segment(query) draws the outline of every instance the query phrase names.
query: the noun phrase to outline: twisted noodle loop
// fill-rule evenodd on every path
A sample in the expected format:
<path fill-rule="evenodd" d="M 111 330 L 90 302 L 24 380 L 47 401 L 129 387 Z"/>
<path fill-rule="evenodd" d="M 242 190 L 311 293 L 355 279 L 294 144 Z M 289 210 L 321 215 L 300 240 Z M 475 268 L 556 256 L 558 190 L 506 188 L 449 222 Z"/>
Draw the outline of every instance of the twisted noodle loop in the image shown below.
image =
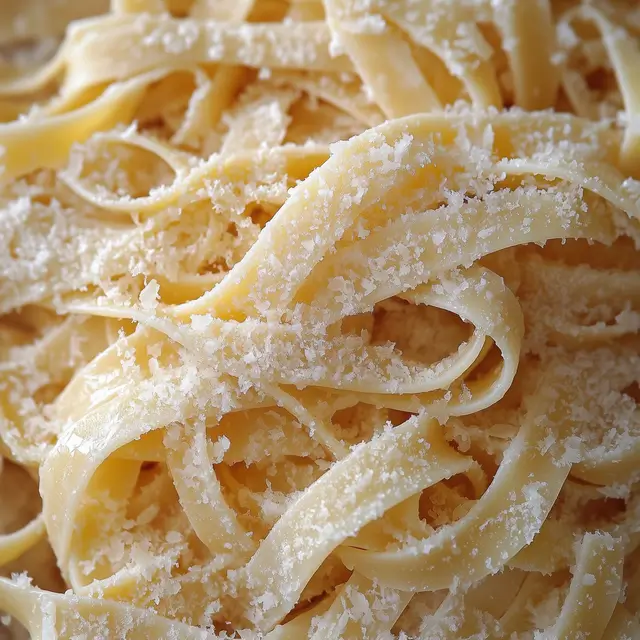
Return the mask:
<path fill-rule="evenodd" d="M 318 404 L 386 403 L 391 407 L 443 416 L 471 414 L 500 400 L 513 381 L 522 338 L 522 317 L 518 301 L 498 276 L 483 267 L 460 267 L 516 243 L 555 237 L 591 237 L 608 243 L 616 236 L 613 220 L 596 213 L 599 209 L 565 183 L 492 190 L 486 186 L 506 179 L 493 168 L 501 165 L 519 175 L 527 158 L 498 157 L 468 186 L 463 157 L 440 156 L 435 143 L 461 127 L 469 137 L 490 127 L 494 134 L 485 149 L 490 159 L 497 139 L 513 154 L 518 144 L 518 119 L 497 116 L 474 122 L 420 116 L 388 123 L 342 146 L 329 161 L 298 186 L 246 256 L 220 285 L 197 301 L 169 309 L 158 317 L 144 308 L 131 316 L 152 328 L 122 339 L 111 350 L 136 349 L 136 356 L 149 350 L 147 343 L 152 338 L 168 363 L 176 354 L 183 359 L 183 369 L 162 377 L 163 397 L 157 393 L 159 381 L 144 375 L 122 395 L 93 406 L 88 397 L 83 417 L 66 430 L 43 466 L 44 505 L 50 539 L 63 566 L 74 562 L 71 549 L 81 547 L 73 523 L 91 507 L 82 507 L 83 495 L 107 491 L 115 499 L 114 475 L 127 484 L 118 450 L 154 429 L 195 420 L 195 431 L 179 446 L 166 439 L 168 462 L 182 507 L 200 539 L 217 555 L 233 546 L 236 562 L 251 558 L 237 579 L 247 586 L 247 614 L 252 622 L 268 630 L 294 606 L 304 586 L 329 553 L 368 522 L 442 478 L 468 470 L 471 460 L 446 463 L 446 449 L 436 455 L 435 443 L 424 439 L 425 423 L 413 419 L 351 452 L 340 447 L 330 424 L 318 414 Z M 501 567 L 532 539 L 544 521 L 571 467 L 558 465 L 554 455 L 535 452 L 541 426 L 525 422 L 490 487 L 464 518 L 423 542 L 430 555 L 427 583 L 417 575 L 416 550 L 405 549 L 410 564 L 403 568 L 397 552 L 358 551 L 347 544 L 339 554 L 346 564 L 402 590 L 441 589 L 464 574 L 475 580 Z M 339 462 L 287 510 L 254 553 L 243 553 L 237 542 L 247 535 L 217 485 L 210 458 L 192 460 L 187 453 L 207 447 L 188 445 L 206 437 L 197 414 L 204 411 L 217 421 L 231 410 L 244 410 L 282 403 Z M 385 348 L 366 345 L 361 336 L 336 335 L 334 329 L 349 315 L 369 311 L 376 302 L 396 294 L 413 304 L 427 304 L 453 311 L 476 326 L 476 335 L 453 356 L 425 369 L 403 360 Z M 457 189 L 476 194 L 444 205 L 434 191 L 432 209 L 411 214 L 401 213 L 410 185 L 441 184 L 444 171 Z M 262 274 L 283 232 L 293 240 L 287 261 L 289 276 L 271 267 L 279 287 L 272 287 Z M 345 521 L 338 518 L 340 487 L 355 486 L 350 478 L 366 478 L 373 454 L 376 468 L 392 467 L 363 484 L 364 494 L 345 492 Z M 487 338 L 502 352 L 502 362 L 466 383 L 462 382 L 486 354 Z M 333 482 L 337 490 L 326 525 L 336 529 L 336 539 L 318 526 L 320 514 Z M 474 531 L 495 517 L 496 528 L 484 553 Z M 343 163 L 359 166 L 366 181 L 344 180 Z M 144 573 L 130 566 L 117 583 L 105 586 L 113 596 L 126 586 L 125 576 Z M 571 171 L 571 161 L 557 159 L 549 177 Z M 364 239 L 348 231 L 357 219 L 371 229 Z M 386 474 L 393 483 L 388 503 L 382 501 Z M 199 372 L 188 389 L 184 385 L 187 367 Z M 451 565 L 451 543 L 458 545 L 460 566 Z M 402 448 L 419 446 L 431 442 L 427 454 Z M 534 512 L 524 508 L 534 496 L 541 502 Z M 443 559 L 441 573 L 434 572 L 435 553 Z M 207 478 L 201 490 L 190 478 L 197 477 Z M 324 259 L 332 236 L 336 250 Z M 115 420 L 128 428 L 104 428 Z M 349 298 L 339 295 L 349 281 Z M 313 529 L 296 531 L 302 523 L 309 523 Z M 311 541 L 320 532 L 317 549 Z M 575 184 L 588 182 L 578 174 Z M 603 194 L 613 187 L 597 186 Z M 534 416 L 547 412 L 537 406 Z M 206 490 L 206 503 L 197 498 Z M 319 184 L 325 196 L 318 200 Z"/>

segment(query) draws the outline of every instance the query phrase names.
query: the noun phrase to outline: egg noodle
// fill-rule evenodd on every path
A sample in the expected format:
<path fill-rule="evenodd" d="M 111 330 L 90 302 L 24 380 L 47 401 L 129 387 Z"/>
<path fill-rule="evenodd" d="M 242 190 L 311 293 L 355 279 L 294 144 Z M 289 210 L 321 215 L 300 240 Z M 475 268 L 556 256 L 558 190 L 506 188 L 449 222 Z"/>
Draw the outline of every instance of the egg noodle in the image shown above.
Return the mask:
<path fill-rule="evenodd" d="M 275 640 L 522 638 L 623 640 L 640 636 L 640 9 L 635 1 L 447 0 L 27 0 L 0 3 L 0 573 L 0 637 L 173 639 L 260 638 Z"/>

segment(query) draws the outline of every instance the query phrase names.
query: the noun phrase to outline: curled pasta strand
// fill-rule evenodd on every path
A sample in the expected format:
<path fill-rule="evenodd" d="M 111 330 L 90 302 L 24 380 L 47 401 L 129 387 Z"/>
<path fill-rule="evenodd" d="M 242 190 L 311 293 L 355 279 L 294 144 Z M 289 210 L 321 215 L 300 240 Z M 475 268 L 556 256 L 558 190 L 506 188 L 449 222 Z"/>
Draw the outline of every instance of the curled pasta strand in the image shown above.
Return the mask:
<path fill-rule="evenodd" d="M 437 1 L 431 1 L 421 4 L 417 10 L 408 3 L 390 5 L 390 18 L 402 27 L 416 42 L 437 55 L 444 63 L 451 75 L 461 79 L 474 105 L 480 108 L 487 108 L 491 106 L 502 106 L 502 99 L 495 71 L 488 60 L 491 55 L 491 48 L 479 30 L 475 20 L 487 16 L 486 3 L 482 2 L 475 5 L 470 13 L 460 7 L 450 11 L 444 11 Z M 450 46 L 457 40 L 462 46 L 457 47 Z M 464 34 L 462 40 L 458 34 Z"/>
<path fill-rule="evenodd" d="M 357 12 L 352 12 L 353 2 L 341 0 L 329 0 L 324 4 L 333 39 L 332 44 L 346 50 L 354 66 L 387 117 L 392 118 L 401 117 L 417 111 L 427 112 L 441 110 L 442 106 L 432 87 L 428 84 L 411 54 L 410 48 L 399 33 L 392 30 L 385 23 L 381 15 L 377 15 L 378 23 L 371 32 L 358 26 L 359 18 L 365 24 L 371 17 L 358 16 Z"/>
<path fill-rule="evenodd" d="M 173 430 L 181 427 L 177 424 L 170 427 L 165 436 L 166 460 L 182 505 L 189 520 L 199 538 L 206 544 L 212 554 L 238 553 L 247 556 L 253 551 L 254 543 L 242 529 L 236 515 L 225 500 L 211 460 L 208 454 L 204 425 L 197 423 L 185 425 L 180 429 L 181 433 L 174 434 Z"/>
<path fill-rule="evenodd" d="M 616 540 L 605 534 L 585 534 L 577 558 L 577 562 L 570 588 L 557 621 L 550 632 L 550 637 L 565 639 L 577 637 L 581 634 L 588 632 L 590 637 L 597 639 L 602 638 L 609 621 L 614 612 L 622 585 L 622 571 L 624 556 L 621 545 Z"/>
<path fill-rule="evenodd" d="M 46 530 L 42 514 L 38 516 L 19 530 L 9 534 L 4 534 L 0 535 L 0 566 L 8 563 L 17 558 L 41 540 L 46 535 Z"/>
<path fill-rule="evenodd" d="M 7 180 L 29 172 L 38 167 L 60 168 L 65 162 L 73 143 L 82 142 L 91 136 L 96 131 L 109 129 L 120 123 L 129 121 L 140 101 L 147 85 L 159 77 L 158 72 L 151 72 L 145 76 L 137 77 L 122 83 L 109 86 L 99 98 L 76 110 L 40 120 L 26 121 L 0 125 L 0 143 L 4 148 L 2 180 Z M 35 146 L 42 151 L 36 159 L 29 151 Z"/>
<path fill-rule="evenodd" d="M 438 425 L 424 418 L 412 418 L 401 426 L 383 433 L 380 437 L 353 450 L 351 454 L 337 463 L 312 486 L 278 521 L 245 568 L 249 593 L 256 602 L 259 615 L 254 622 L 260 629 L 270 629 L 294 606 L 303 588 L 325 557 L 343 541 L 395 504 L 441 479 L 465 471 L 473 462 L 451 450 L 442 439 Z M 280 561 L 275 567 L 270 559 L 279 549 Z M 339 527 L 332 527 L 336 512 L 341 514 Z M 370 470 L 375 467 L 383 472 L 374 479 Z M 362 480 L 355 486 L 350 480 L 362 473 Z M 352 486 L 352 492 L 347 494 L 341 489 L 345 486 Z M 267 602 L 259 596 L 266 593 L 272 594 Z M 296 573 L 292 575 L 289 567 L 296 565 Z"/>
<path fill-rule="evenodd" d="M 161 15 L 146 14 L 142 16 L 125 15 L 97 18 L 72 32 L 66 58 L 65 91 L 73 91 L 106 82 L 122 81 L 147 72 L 152 68 L 167 67 L 188 67 L 209 63 L 240 64 L 255 68 L 304 68 L 328 71 L 349 71 L 349 64 L 343 57 L 331 58 L 329 51 L 329 34 L 324 23 L 300 23 L 294 31 L 282 23 L 248 23 L 238 24 L 206 20 L 176 19 Z M 133 48 L 140 53 L 134 59 L 124 53 Z M 173 39 L 177 46 L 167 49 L 163 43 Z M 261 46 L 252 48 L 249 43 Z"/>
<path fill-rule="evenodd" d="M 102 631 L 111 634 L 115 637 L 125 635 L 133 640 L 151 637 L 173 637 L 182 640 L 206 640 L 212 637 L 209 633 L 195 627 L 154 614 L 147 610 L 137 609 L 123 603 L 78 596 L 71 599 L 62 595 L 39 590 L 33 587 L 21 587 L 5 578 L 0 578 L 0 593 L 2 597 L 3 607 L 9 614 L 16 617 L 26 628 L 34 640 L 42 640 L 60 635 L 68 637 L 85 633 L 92 628 L 88 621 L 95 615 L 100 616 Z"/>
<path fill-rule="evenodd" d="M 611 22 L 602 10 L 596 6 L 588 5 L 581 5 L 570 11 L 565 20 L 569 21 L 578 17 L 591 22 L 595 25 L 602 35 L 603 41 L 611 61 L 625 105 L 627 119 L 620 161 L 622 169 L 627 173 L 635 177 L 640 177 L 640 87 L 635 77 L 635 70 L 640 62 L 640 50 L 636 40 L 623 28 Z"/>
<path fill-rule="evenodd" d="M 301 148 L 287 145 L 253 153 L 237 153 L 229 156 L 213 155 L 205 161 L 185 172 L 184 163 L 179 154 L 167 150 L 155 140 L 145 140 L 144 147 L 167 161 L 169 165 L 174 167 L 179 177 L 175 182 L 158 190 L 156 194 L 134 198 L 114 197 L 94 191 L 83 185 L 76 176 L 67 171 L 61 178 L 75 193 L 96 206 L 118 212 L 129 213 L 153 214 L 175 204 L 184 198 L 196 199 L 205 197 L 196 193 L 209 181 L 214 181 L 230 175 L 237 176 L 238 180 L 250 176 L 252 172 L 264 167 L 265 173 L 274 169 L 281 168 L 294 179 L 304 176 L 311 169 L 321 164 L 327 158 L 327 150 L 320 145 Z"/>
<path fill-rule="evenodd" d="M 517 552 L 532 542 L 547 516 L 570 470 L 569 466 L 561 466 L 551 456 L 540 452 L 538 445 L 544 431 L 530 414 L 509 448 L 489 488 L 464 517 L 453 524 L 443 526 L 430 537 L 401 547 L 397 550 L 380 551 L 360 550 L 345 544 L 338 553 L 347 566 L 390 587 L 413 591 L 449 588 L 464 575 L 467 584 L 499 571 Z M 496 544 L 478 547 L 478 540 L 482 537 L 495 540 Z"/>
<path fill-rule="evenodd" d="M 550 1 L 542 2 L 519 2 L 509 3 L 504 6 L 494 5 L 494 20 L 502 35 L 505 50 L 510 62 L 514 86 L 515 104 L 527 110 L 535 110 L 548 108 L 554 105 L 560 80 L 558 70 L 553 61 L 556 46 L 554 28 Z"/>

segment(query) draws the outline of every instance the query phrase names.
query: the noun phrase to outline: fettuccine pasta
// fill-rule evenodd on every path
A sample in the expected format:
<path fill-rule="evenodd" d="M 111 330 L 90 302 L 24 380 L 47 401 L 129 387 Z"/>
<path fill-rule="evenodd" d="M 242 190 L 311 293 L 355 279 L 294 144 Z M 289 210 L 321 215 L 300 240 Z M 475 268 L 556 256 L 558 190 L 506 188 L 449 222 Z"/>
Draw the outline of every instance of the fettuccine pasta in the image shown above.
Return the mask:
<path fill-rule="evenodd" d="M 65 0 L 48 3 L 31 0 L 0 7 L 0 638 L 133 638 L 296 640 L 518 638 L 618 640 L 640 638 L 640 13 L 634 1 L 470 0 Z"/>

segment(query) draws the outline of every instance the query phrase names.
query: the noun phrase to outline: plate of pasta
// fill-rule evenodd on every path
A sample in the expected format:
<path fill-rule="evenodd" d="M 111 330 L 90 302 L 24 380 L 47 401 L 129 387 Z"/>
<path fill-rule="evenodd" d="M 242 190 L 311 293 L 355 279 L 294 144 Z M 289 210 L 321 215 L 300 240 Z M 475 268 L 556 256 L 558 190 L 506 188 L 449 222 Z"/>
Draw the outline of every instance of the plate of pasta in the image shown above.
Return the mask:
<path fill-rule="evenodd" d="M 0 637 L 49 639 L 303 640 L 640 639 L 640 6 L 630 0 L 27 0 L 0 4 Z"/>

